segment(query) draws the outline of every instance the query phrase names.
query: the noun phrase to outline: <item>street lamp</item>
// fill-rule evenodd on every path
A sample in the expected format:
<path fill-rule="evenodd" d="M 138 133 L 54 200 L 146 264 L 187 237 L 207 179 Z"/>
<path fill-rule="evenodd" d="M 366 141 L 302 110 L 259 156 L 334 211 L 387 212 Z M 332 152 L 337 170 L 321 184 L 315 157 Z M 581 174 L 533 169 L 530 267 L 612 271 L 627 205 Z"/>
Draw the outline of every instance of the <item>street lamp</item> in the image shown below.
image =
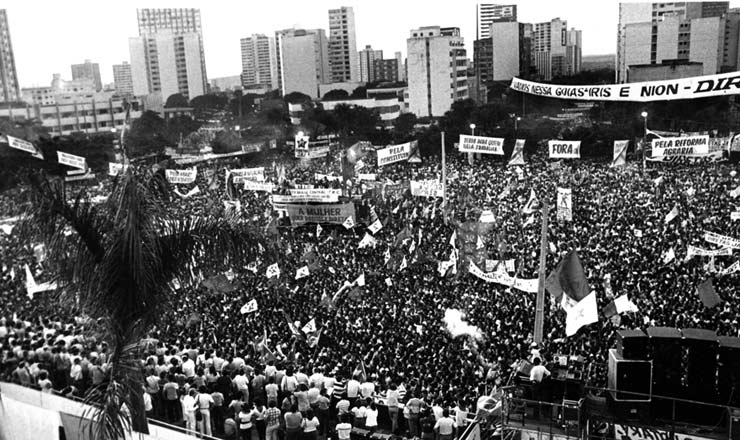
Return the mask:
<path fill-rule="evenodd" d="M 648 136 L 647 135 L 647 124 L 648 112 L 646 111 L 642 111 L 641 114 L 641 116 L 644 120 L 644 137 Z"/>
<path fill-rule="evenodd" d="M 514 126 L 515 136 L 517 135 L 518 129 L 518 122 L 521 121 L 521 117 L 517 116 L 514 119 Z"/>
<path fill-rule="evenodd" d="M 469 127 L 471 130 L 471 135 L 473 136 L 475 135 L 475 131 L 476 125 L 475 123 L 471 123 L 469 126 Z"/>

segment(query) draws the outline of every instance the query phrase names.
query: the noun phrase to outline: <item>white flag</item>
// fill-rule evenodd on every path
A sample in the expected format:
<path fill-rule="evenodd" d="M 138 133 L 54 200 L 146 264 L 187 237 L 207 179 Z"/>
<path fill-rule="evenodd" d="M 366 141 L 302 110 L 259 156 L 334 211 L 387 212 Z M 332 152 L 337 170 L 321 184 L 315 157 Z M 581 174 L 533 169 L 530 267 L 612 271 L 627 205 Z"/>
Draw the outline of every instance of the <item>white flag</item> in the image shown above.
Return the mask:
<path fill-rule="evenodd" d="M 361 241 L 359 243 L 357 247 L 361 249 L 367 247 L 371 247 L 375 248 L 377 244 L 377 240 L 368 233 L 365 233 L 365 235 Z"/>
<path fill-rule="evenodd" d="M 536 209 L 539 203 L 535 192 L 532 188 L 530 194 L 528 201 L 522 209 L 523 214 L 529 214 L 533 213 L 535 209 Z"/>
<path fill-rule="evenodd" d="M 0 224 L 0 230 L 1 230 L 7 235 L 11 235 L 12 231 L 15 226 L 14 224 Z"/>
<path fill-rule="evenodd" d="M 390 277 L 389 277 L 385 279 L 385 282 L 388 287 L 391 287 L 393 285 Z"/>
<path fill-rule="evenodd" d="M 535 219 L 533 215 L 530 215 L 526 221 L 524 222 L 522 227 L 525 228 L 526 228 L 531 225 L 534 224 Z"/>
<path fill-rule="evenodd" d="M 453 233 L 450 239 L 449 244 L 454 248 L 456 248 L 456 231 L 453 231 Z"/>
<path fill-rule="evenodd" d="M 357 277 L 353 284 L 360 287 L 365 286 L 365 276 L 363 272 L 361 275 Z"/>
<path fill-rule="evenodd" d="M 240 312 L 241 314 L 245 314 L 253 312 L 257 310 L 258 309 L 258 305 L 256 299 L 251 300 L 241 307 Z"/>
<path fill-rule="evenodd" d="M 317 331 L 315 320 L 313 317 L 312 319 L 305 324 L 302 328 L 301 330 L 306 334 L 313 333 Z"/>
<path fill-rule="evenodd" d="M 403 256 L 403 258 L 399 268 L 399 271 L 404 269 L 407 268 L 407 261 L 405 256 Z"/>
<path fill-rule="evenodd" d="M 485 247 L 485 245 L 480 236 L 480 234 L 477 238 L 476 247 L 476 249 L 481 249 Z"/>
<path fill-rule="evenodd" d="M 663 259 L 663 264 L 667 264 L 674 260 L 675 258 L 675 252 L 672 246 L 666 253 Z"/>
<path fill-rule="evenodd" d="M 738 186 L 738 187 L 731 191 L 730 191 L 729 195 L 733 198 L 738 198 L 736 197 L 740 196 L 740 186 Z"/>
<path fill-rule="evenodd" d="M 638 312 L 638 308 L 633 302 L 628 299 L 627 293 L 614 299 L 614 303 L 616 308 L 617 313 L 621 314 L 628 312 Z"/>
<path fill-rule="evenodd" d="M 376 234 L 383 226 L 379 219 L 377 219 L 367 228 L 374 234 Z"/>
<path fill-rule="evenodd" d="M 304 266 L 297 269 L 295 277 L 296 280 L 309 276 L 310 274 L 308 266 Z"/>
<path fill-rule="evenodd" d="M 35 293 L 39 293 L 50 290 L 53 290 L 57 288 L 57 284 L 54 282 L 49 282 L 37 284 L 34 279 L 28 264 L 24 266 L 26 277 L 26 284 L 27 296 L 32 300 Z M 14 273 L 11 268 L 11 278 L 14 278 Z"/>
<path fill-rule="evenodd" d="M 321 228 L 320 224 L 317 224 L 316 231 L 316 238 L 320 238 L 319 237 L 322 231 L 322 226 Z"/>
<path fill-rule="evenodd" d="M 598 310 L 595 292 L 592 292 L 567 311 L 566 324 L 566 335 L 569 336 L 575 335 L 581 327 L 594 323 L 598 321 Z"/>
<path fill-rule="evenodd" d="M 280 271 L 279 267 L 277 263 L 275 263 L 267 267 L 266 274 L 266 275 L 268 279 L 275 277 L 279 277 L 280 275 Z"/>
<path fill-rule="evenodd" d="M 674 205 L 674 206 L 671 211 L 667 214 L 664 220 L 665 224 L 669 223 L 678 216 L 679 212 L 677 205 Z"/>
<path fill-rule="evenodd" d="M 384 264 L 386 264 L 390 261 L 391 257 L 390 249 L 386 249 L 385 253 L 384 254 Z"/>
<path fill-rule="evenodd" d="M 343 226 L 347 229 L 351 229 L 353 228 L 355 224 L 353 220 L 352 216 L 348 216 L 346 220 L 344 221 Z"/>
<path fill-rule="evenodd" d="M 664 180 L 664 176 L 660 176 L 652 181 L 656 185 L 660 185 Z"/>

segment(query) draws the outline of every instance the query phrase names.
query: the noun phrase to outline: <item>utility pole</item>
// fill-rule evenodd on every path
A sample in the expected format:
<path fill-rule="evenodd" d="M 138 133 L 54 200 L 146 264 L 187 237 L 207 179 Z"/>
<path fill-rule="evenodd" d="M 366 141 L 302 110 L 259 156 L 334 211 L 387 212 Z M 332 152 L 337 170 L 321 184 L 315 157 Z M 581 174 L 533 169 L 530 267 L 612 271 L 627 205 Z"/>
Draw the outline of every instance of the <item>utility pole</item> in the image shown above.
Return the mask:
<path fill-rule="evenodd" d="M 542 342 L 543 334 L 544 310 L 545 292 L 546 262 L 548 250 L 548 217 L 549 209 L 547 201 L 543 199 L 542 204 L 542 217 L 541 244 L 538 281 L 539 281 L 538 290 L 536 300 L 536 310 L 534 336 L 534 342 L 539 344 Z"/>
<path fill-rule="evenodd" d="M 445 133 L 443 130 L 441 133 L 441 152 L 442 174 L 443 196 L 443 201 L 442 205 L 443 217 L 445 224 L 447 223 L 446 206 L 447 199 L 446 182 L 446 164 L 445 141 Z"/>

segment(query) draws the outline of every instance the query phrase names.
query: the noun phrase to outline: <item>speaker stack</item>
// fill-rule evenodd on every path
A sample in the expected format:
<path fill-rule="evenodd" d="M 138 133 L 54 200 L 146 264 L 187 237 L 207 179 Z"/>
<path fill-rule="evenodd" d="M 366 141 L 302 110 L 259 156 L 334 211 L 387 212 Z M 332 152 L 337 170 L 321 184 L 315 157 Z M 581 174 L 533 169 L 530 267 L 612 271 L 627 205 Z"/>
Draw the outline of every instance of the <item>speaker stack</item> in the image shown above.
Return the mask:
<path fill-rule="evenodd" d="M 648 337 L 640 330 L 618 330 L 617 335 L 617 349 L 609 349 L 608 372 L 609 404 L 617 415 L 624 419 L 631 420 L 649 420 L 652 386 L 652 375 L 653 363 L 647 359 L 648 351 Z"/>
<path fill-rule="evenodd" d="M 718 336 L 718 358 L 717 379 L 719 394 L 719 404 L 740 407 L 740 338 L 736 337 Z M 740 430 L 738 430 L 738 438 L 740 438 Z"/>
<path fill-rule="evenodd" d="M 682 330 L 683 336 L 683 345 L 686 355 L 684 382 L 685 386 L 685 399 L 713 404 L 717 403 L 717 386 L 718 354 L 719 347 L 718 338 L 715 331 L 703 329 L 686 328 Z M 684 402 L 678 402 L 676 413 L 678 419 L 686 422 L 704 425 L 714 425 L 723 417 L 723 411 L 714 406 Z"/>

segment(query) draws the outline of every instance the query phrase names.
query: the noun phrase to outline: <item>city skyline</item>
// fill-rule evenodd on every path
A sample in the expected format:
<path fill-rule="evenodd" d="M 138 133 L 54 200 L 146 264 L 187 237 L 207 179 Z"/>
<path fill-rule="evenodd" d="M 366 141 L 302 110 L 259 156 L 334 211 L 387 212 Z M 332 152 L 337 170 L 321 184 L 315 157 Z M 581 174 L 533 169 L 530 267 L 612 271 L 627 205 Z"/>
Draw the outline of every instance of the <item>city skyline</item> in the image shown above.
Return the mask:
<path fill-rule="evenodd" d="M 70 65 L 86 59 L 99 63 L 103 84 L 113 83 L 113 65 L 129 61 L 128 38 L 138 35 L 136 9 L 158 7 L 197 8 L 201 9 L 205 58 L 209 79 L 237 75 L 241 72 L 240 38 L 261 33 L 272 37 L 276 30 L 294 27 L 329 29 L 328 10 L 348 5 L 354 8 L 358 51 L 367 45 L 390 54 L 399 51 L 406 57 L 406 40 L 411 29 L 427 26 L 459 27 L 470 59 L 476 31 L 476 1 L 455 2 L 455 7 L 432 7 L 421 1 L 402 2 L 355 0 L 332 1 L 318 0 L 313 2 L 281 1 L 248 5 L 236 5 L 222 1 L 202 2 L 187 0 L 174 5 L 166 2 L 154 1 L 123 4 L 113 3 L 101 8 L 100 3 L 84 0 L 44 4 L 45 13 L 38 14 L 38 5 L 16 0 L 7 0 L 3 6 L 7 12 L 20 87 L 47 86 L 56 72 L 66 79 L 71 77 Z M 516 2 L 496 2 L 502 4 L 517 4 L 519 21 L 529 23 L 545 22 L 557 17 L 568 21 L 568 27 L 583 30 L 583 55 L 616 54 L 616 45 L 619 2 L 611 0 L 600 2 L 598 19 L 594 19 L 592 8 L 583 7 L 594 4 L 581 1 L 548 2 L 537 0 Z M 40 27 L 44 35 L 54 35 L 54 38 L 40 38 Z M 739 0 L 730 2 L 730 7 L 740 6 Z"/>

